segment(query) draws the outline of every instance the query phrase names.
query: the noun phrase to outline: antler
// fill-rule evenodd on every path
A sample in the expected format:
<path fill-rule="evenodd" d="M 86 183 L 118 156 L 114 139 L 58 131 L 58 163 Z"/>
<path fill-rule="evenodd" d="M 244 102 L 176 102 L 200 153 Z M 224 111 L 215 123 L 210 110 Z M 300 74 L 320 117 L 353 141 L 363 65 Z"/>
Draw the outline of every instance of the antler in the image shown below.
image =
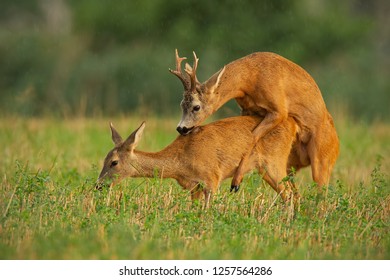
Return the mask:
<path fill-rule="evenodd" d="M 190 77 L 191 82 L 191 86 L 190 90 L 193 91 L 195 90 L 197 83 L 199 83 L 199 82 L 196 76 L 196 72 L 198 64 L 199 59 L 197 57 L 195 52 L 193 50 L 194 59 L 194 63 L 192 69 L 187 63 L 186 66 L 185 71 Z"/>
<path fill-rule="evenodd" d="M 176 62 L 176 70 L 169 69 L 170 72 L 175 75 L 182 81 L 184 88 L 186 91 L 192 88 L 192 79 L 191 81 L 191 85 L 189 85 L 189 83 L 187 79 L 184 76 L 181 70 L 181 62 L 187 58 L 185 57 L 180 58 L 178 54 L 178 50 L 176 48 L 175 52 Z"/>

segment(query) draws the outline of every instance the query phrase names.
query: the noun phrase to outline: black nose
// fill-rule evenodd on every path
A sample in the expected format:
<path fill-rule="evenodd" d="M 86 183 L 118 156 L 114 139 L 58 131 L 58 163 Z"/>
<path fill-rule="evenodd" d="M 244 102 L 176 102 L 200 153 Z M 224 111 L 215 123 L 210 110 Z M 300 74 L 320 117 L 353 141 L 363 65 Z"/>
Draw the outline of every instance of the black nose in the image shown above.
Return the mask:
<path fill-rule="evenodd" d="M 186 127 L 182 127 L 178 126 L 176 130 L 182 135 L 187 134 L 189 131 L 190 130 Z"/>

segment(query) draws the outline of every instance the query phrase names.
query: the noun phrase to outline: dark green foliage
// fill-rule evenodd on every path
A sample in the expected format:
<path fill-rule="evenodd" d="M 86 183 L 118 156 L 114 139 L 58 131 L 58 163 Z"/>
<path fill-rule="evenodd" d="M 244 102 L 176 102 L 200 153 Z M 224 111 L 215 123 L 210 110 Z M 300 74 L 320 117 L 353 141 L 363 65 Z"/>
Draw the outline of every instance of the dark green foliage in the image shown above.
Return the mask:
<path fill-rule="evenodd" d="M 389 99 L 388 63 L 385 59 L 388 55 L 386 49 L 377 47 L 386 44 L 386 37 L 374 36 L 382 30 L 381 5 L 367 4 L 362 8 L 360 1 L 222 1 L 124 1 L 50 1 L 44 2 L 36 1 L 20 1 L 16 4 L 11 1 L 2 4 L 0 32 L 0 109 L 3 114 L 20 114 L 28 116 L 52 115 L 56 116 L 114 114 L 134 112 L 146 113 L 150 111 L 172 115 L 180 114 L 181 84 L 167 70 L 174 65 L 174 49 L 178 48 L 181 54 L 191 58 L 191 51 L 195 50 L 200 58 L 198 77 L 203 81 L 225 64 L 235 59 L 256 51 L 269 51 L 276 52 L 298 63 L 308 70 L 319 84 L 325 99 L 331 110 L 347 109 L 356 116 L 371 119 L 388 119 L 387 106 Z M 51 9 L 59 11 L 58 18 L 52 17 Z"/>

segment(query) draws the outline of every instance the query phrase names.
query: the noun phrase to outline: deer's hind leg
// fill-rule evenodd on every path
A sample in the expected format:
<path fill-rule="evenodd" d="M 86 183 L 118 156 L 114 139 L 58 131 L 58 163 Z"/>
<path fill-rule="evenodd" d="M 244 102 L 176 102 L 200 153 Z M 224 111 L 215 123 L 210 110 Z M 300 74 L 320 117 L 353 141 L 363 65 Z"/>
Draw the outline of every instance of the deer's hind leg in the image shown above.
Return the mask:
<path fill-rule="evenodd" d="M 250 155 L 253 153 L 256 146 L 263 138 L 267 138 L 270 133 L 280 125 L 283 121 L 287 120 L 288 116 L 286 105 L 283 103 L 278 102 L 275 100 L 273 108 L 274 111 L 268 111 L 268 112 L 260 123 L 254 128 L 252 132 L 253 138 L 253 142 L 241 160 L 232 180 L 231 186 L 231 190 L 237 192 L 242 181 L 244 174 L 244 170 L 246 169 L 249 159 Z"/>
<path fill-rule="evenodd" d="M 290 199 L 292 186 L 291 186 L 290 182 L 283 182 L 283 180 L 287 175 L 285 166 L 278 166 L 272 163 L 268 165 L 260 168 L 259 169 L 259 173 L 263 175 L 263 179 L 281 196 L 282 200 L 286 202 Z"/>
<path fill-rule="evenodd" d="M 314 134 L 308 144 L 308 152 L 310 159 L 312 172 L 312 176 L 313 180 L 317 183 L 319 187 L 322 187 L 329 184 L 331 174 L 336 161 L 339 154 L 339 140 L 335 129 L 333 124 L 333 120 L 329 117 L 327 122 L 325 122 L 315 135 Z"/>

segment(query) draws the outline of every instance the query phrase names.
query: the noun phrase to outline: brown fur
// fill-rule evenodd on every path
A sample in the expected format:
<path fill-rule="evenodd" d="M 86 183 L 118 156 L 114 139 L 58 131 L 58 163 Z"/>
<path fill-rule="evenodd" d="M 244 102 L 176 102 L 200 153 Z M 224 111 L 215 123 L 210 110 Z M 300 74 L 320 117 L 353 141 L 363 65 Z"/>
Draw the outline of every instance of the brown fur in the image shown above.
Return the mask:
<path fill-rule="evenodd" d="M 174 178 L 184 188 L 190 191 L 193 199 L 198 199 L 203 192 L 207 204 L 212 193 L 216 192 L 221 181 L 233 175 L 238 165 L 237 158 L 242 158 L 254 141 L 252 131 L 262 119 L 256 116 L 242 116 L 224 119 L 207 125 L 198 127 L 187 136 L 179 136 L 169 145 L 160 152 L 151 153 L 134 150 L 141 136 L 144 128 L 144 123 L 124 141 L 111 125 L 112 139 L 117 146 L 107 154 L 98 182 L 102 182 L 108 179 L 120 180 L 126 177 L 152 177 L 157 175 L 166 178 Z M 288 199 L 291 193 L 289 188 L 285 189 L 285 185 L 281 181 L 287 175 L 286 170 L 292 165 L 288 163 L 288 156 L 296 137 L 296 124 L 290 117 L 257 143 L 255 152 L 251 154 L 244 170 L 245 173 L 256 168 L 268 183 L 281 195 L 284 200 Z M 299 160 L 296 155 L 291 158 L 295 161 Z"/>
<path fill-rule="evenodd" d="M 196 90 L 189 90 L 185 88 L 184 97 L 181 105 L 183 114 L 177 130 L 183 134 L 188 134 L 192 128 L 196 127 L 228 101 L 234 98 L 241 108 L 243 115 L 258 115 L 264 117 L 263 121 L 253 129 L 254 139 L 253 145 L 249 147 L 247 154 L 243 158 L 231 184 L 236 186 L 241 182 L 246 162 L 256 142 L 263 138 L 289 117 L 293 118 L 298 126 L 298 141 L 295 152 L 304 154 L 298 156 L 306 163 L 304 165 L 311 164 L 313 180 L 320 186 L 328 184 L 331 173 L 339 153 L 339 142 L 332 118 L 327 109 L 318 86 L 310 75 L 302 68 L 296 64 L 274 53 L 258 52 L 229 63 L 202 84 L 197 82 L 196 86 L 190 87 Z M 188 73 L 195 75 L 187 65 Z M 194 106 L 200 106 L 200 110 L 193 110 Z M 302 161 L 294 167 L 299 169 Z"/>

